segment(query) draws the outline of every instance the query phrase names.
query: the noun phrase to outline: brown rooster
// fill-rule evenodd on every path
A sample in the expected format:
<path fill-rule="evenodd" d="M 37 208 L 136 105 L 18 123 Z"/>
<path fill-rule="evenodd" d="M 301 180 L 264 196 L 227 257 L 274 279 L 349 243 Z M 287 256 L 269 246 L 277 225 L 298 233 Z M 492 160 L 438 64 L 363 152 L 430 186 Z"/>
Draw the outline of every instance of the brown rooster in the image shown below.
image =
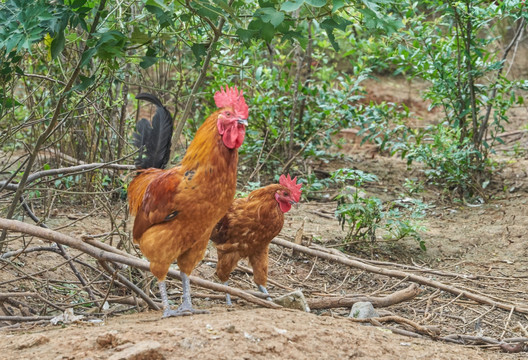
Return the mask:
<path fill-rule="evenodd" d="M 145 118 L 138 122 L 135 137 L 135 144 L 144 150 L 135 164 L 142 169 L 130 184 L 128 190 L 130 213 L 135 216 L 133 231 L 134 242 L 139 243 L 142 253 L 149 259 L 151 272 L 157 277 L 164 308 L 163 317 L 185 315 L 206 312 L 193 309 L 191 301 L 189 275 L 198 262 L 203 258 L 211 231 L 228 209 L 234 198 L 236 185 L 238 156 L 238 150 L 244 139 L 248 115 L 248 109 L 241 90 L 227 87 L 218 91 L 214 97 L 218 110 L 208 117 L 196 133 L 180 165 L 167 170 L 160 169 L 168 162 L 172 130 L 172 120 L 171 115 L 158 99 L 149 94 L 140 94 L 135 98 L 146 100 L 157 106 L 157 111 L 151 123 Z M 170 266 L 176 259 L 182 279 L 183 297 L 182 304 L 175 310 L 171 309 L 167 298 L 165 279 Z"/>
<path fill-rule="evenodd" d="M 279 184 L 274 184 L 252 191 L 248 197 L 234 200 L 228 211 L 215 227 L 211 235 L 211 239 L 217 248 L 218 259 L 216 274 L 221 281 L 227 284 L 230 274 L 241 258 L 248 258 L 253 270 L 255 282 L 262 293 L 269 294 L 266 288 L 268 265 L 268 247 L 273 238 L 278 235 L 284 224 L 284 214 L 290 210 L 292 205 L 299 202 L 301 195 L 301 184 L 296 184 L 297 178 L 292 179 L 288 176 L 281 175 Z M 226 303 L 231 306 L 230 295 L 226 293 Z"/>

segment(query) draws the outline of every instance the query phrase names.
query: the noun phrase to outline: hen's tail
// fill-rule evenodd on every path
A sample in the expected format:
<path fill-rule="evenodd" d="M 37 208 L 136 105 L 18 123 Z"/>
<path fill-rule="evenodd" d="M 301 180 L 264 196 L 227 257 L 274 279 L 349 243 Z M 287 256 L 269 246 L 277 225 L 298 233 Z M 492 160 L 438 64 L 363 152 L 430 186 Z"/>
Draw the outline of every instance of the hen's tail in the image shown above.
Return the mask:
<path fill-rule="evenodd" d="M 135 165 L 139 168 L 143 169 L 152 168 L 164 168 L 168 162 L 170 154 L 171 142 L 173 127 L 173 120 L 169 111 L 164 107 L 159 99 L 153 95 L 148 93 L 141 93 L 135 96 L 137 100 L 145 100 L 157 106 L 157 110 L 151 122 L 143 118 L 136 123 L 136 133 L 133 134 L 134 139 L 133 144 L 140 149 L 139 154 L 135 161 Z"/>

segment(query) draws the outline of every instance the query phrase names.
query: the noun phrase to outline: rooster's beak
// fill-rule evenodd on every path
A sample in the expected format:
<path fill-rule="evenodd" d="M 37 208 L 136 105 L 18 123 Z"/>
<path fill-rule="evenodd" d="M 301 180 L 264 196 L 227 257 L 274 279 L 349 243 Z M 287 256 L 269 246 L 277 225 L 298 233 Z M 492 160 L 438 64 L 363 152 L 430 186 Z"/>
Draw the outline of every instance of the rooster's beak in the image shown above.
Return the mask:
<path fill-rule="evenodd" d="M 246 126 L 248 126 L 248 121 L 244 119 L 240 118 L 236 121 L 240 124 Z"/>

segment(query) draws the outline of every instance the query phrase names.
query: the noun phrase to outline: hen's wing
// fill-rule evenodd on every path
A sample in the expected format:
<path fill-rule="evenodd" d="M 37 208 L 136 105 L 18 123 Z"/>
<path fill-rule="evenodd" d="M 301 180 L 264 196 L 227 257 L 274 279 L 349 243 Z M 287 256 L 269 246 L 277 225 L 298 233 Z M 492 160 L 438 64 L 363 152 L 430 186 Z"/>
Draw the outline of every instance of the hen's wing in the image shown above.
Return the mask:
<path fill-rule="evenodd" d="M 156 177 L 149 183 L 145 190 L 140 207 L 138 209 L 134 224 L 133 234 L 134 240 L 139 240 L 144 232 L 150 227 L 157 224 L 171 220 L 176 217 L 181 209 L 178 209 L 178 204 L 176 204 L 175 199 L 179 192 L 179 186 L 182 180 L 181 173 L 171 170 L 158 173 Z"/>

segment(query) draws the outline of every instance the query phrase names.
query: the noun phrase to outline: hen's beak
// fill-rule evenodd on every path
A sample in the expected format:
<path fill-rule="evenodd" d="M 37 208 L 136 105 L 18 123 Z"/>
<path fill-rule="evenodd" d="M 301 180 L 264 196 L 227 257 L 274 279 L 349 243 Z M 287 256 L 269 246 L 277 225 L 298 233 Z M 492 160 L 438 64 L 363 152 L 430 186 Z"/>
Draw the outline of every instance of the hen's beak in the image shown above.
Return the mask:
<path fill-rule="evenodd" d="M 299 207 L 299 203 L 292 200 L 290 200 L 289 203 L 297 209 Z"/>
<path fill-rule="evenodd" d="M 240 124 L 246 126 L 248 126 L 248 121 L 245 119 L 240 118 L 237 120 L 238 124 Z"/>

